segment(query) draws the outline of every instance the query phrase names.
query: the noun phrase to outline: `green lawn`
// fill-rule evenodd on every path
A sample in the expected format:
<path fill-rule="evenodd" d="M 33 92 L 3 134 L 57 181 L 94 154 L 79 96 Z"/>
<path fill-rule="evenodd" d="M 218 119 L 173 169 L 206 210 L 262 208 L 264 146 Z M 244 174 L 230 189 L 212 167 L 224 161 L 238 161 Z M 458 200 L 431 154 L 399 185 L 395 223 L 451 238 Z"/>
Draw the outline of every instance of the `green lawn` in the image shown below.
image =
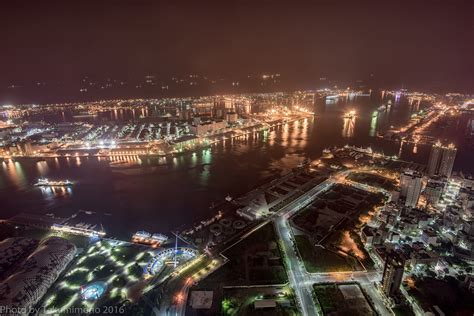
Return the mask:
<path fill-rule="evenodd" d="M 308 272 L 312 273 L 319 272 L 337 272 L 352 271 L 352 268 L 344 258 L 332 252 L 321 247 L 314 247 L 310 242 L 308 238 L 304 235 L 296 235 L 295 239 L 299 252 L 304 262 L 306 268 Z"/>
<path fill-rule="evenodd" d="M 288 278 L 285 270 L 281 252 L 277 246 L 276 240 L 277 240 L 273 225 L 269 223 L 253 233 L 245 239 L 223 253 L 230 260 L 226 264 L 203 281 L 206 284 L 224 283 L 227 285 L 250 285 L 273 284 L 284 284 L 288 282 Z"/>
<path fill-rule="evenodd" d="M 359 316 L 376 315 L 369 303 L 364 296 L 352 298 L 345 298 L 339 287 L 341 284 L 333 284 L 315 284 L 313 287 L 316 296 L 324 315 L 350 315 Z M 350 286 L 357 286 L 361 290 L 360 286 L 353 284 Z"/>

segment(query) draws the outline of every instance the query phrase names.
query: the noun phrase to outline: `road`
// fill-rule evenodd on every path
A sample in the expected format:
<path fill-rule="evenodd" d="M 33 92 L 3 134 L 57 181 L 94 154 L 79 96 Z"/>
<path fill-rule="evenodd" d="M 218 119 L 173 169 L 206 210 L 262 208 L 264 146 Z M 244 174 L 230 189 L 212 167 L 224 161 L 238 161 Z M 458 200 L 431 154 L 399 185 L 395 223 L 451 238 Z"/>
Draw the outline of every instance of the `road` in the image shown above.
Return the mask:
<path fill-rule="evenodd" d="M 320 314 L 313 299 L 313 292 L 312 287 L 313 283 L 308 283 L 308 274 L 302 262 L 300 261 L 292 240 L 293 236 L 288 221 L 290 217 L 300 210 L 315 198 L 320 193 L 330 188 L 334 183 L 332 180 L 328 179 L 301 196 L 278 212 L 278 216 L 274 218 L 274 225 L 281 244 L 286 259 L 288 276 L 291 285 L 294 290 L 301 310 L 303 315 L 316 315 Z"/>
<path fill-rule="evenodd" d="M 295 246 L 294 241 L 293 233 L 289 223 L 289 218 L 297 213 L 314 200 L 316 196 L 329 189 L 337 183 L 343 183 L 361 188 L 366 190 L 379 192 L 385 190 L 370 190 L 372 187 L 351 182 L 345 179 L 352 170 L 341 171 L 336 173 L 326 180 L 316 186 L 276 212 L 274 216 L 255 227 L 240 238 L 228 248 L 241 241 L 272 220 L 277 234 L 279 238 L 286 261 L 288 274 L 291 287 L 294 289 L 297 301 L 302 314 L 311 316 L 322 314 L 313 298 L 313 286 L 315 283 L 332 282 L 336 283 L 354 281 L 358 282 L 368 295 L 370 296 L 377 311 L 380 315 L 394 315 L 386 306 L 374 283 L 380 281 L 382 276 L 377 272 L 367 272 L 365 271 L 349 273 L 308 273 L 303 263 L 300 259 Z M 180 292 L 184 296 L 177 303 L 171 313 L 165 313 L 168 315 L 183 315 L 186 308 L 184 308 L 189 288 L 192 283 L 186 282 Z M 213 271 L 223 264 L 221 263 L 214 267 Z"/>
<path fill-rule="evenodd" d="M 375 308 L 380 315 L 393 315 L 393 313 L 386 305 L 382 297 L 378 292 L 378 289 L 374 286 L 374 282 L 378 282 L 382 279 L 380 273 L 375 271 L 371 272 L 364 271 L 347 273 L 308 273 L 303 263 L 300 259 L 296 251 L 292 229 L 288 223 L 288 219 L 302 209 L 309 203 L 314 200 L 316 196 L 327 190 L 337 183 L 342 183 L 346 182 L 346 178 L 350 171 L 344 171 L 336 174 L 312 189 L 279 211 L 274 219 L 274 225 L 282 245 L 283 251 L 285 255 L 290 283 L 294 290 L 303 315 L 317 315 L 321 313 L 318 309 L 313 299 L 313 286 L 315 283 L 332 282 L 334 283 L 355 281 L 359 283 L 372 300 Z M 363 186 L 365 190 L 372 188 L 368 186 Z M 375 190 L 379 192 L 383 190 Z"/>

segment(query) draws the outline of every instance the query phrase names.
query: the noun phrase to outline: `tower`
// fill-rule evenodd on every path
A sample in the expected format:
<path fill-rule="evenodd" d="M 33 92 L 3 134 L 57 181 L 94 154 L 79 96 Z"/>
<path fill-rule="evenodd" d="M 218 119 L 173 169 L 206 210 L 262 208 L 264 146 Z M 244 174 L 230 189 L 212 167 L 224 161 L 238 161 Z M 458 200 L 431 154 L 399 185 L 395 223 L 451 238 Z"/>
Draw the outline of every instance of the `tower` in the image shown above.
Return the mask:
<path fill-rule="evenodd" d="M 457 151 L 456 147 L 452 144 L 444 147 L 439 141 L 432 146 L 428 163 L 428 176 L 438 175 L 443 176 L 449 178 L 451 175 Z"/>
<path fill-rule="evenodd" d="M 442 146 L 440 142 L 439 141 L 433 145 L 431 149 L 428 164 L 428 175 L 431 176 L 436 175 L 438 172 L 439 167 L 439 163 L 442 151 Z"/>
<path fill-rule="evenodd" d="M 456 147 L 452 144 L 449 145 L 443 148 L 443 151 L 440 163 L 439 170 L 439 174 L 448 178 L 451 176 L 452 171 L 457 151 Z"/>
<path fill-rule="evenodd" d="M 385 294 L 389 297 L 394 296 L 399 290 L 402 281 L 404 270 L 405 261 L 403 257 L 397 252 L 393 251 L 387 255 L 384 268 L 382 282 L 382 287 Z"/>
<path fill-rule="evenodd" d="M 414 172 L 411 170 L 407 170 L 402 173 L 400 177 L 400 187 L 401 185 L 400 197 L 405 198 L 405 205 L 413 208 L 417 205 L 421 193 L 422 185 L 422 176 L 420 173 Z"/>

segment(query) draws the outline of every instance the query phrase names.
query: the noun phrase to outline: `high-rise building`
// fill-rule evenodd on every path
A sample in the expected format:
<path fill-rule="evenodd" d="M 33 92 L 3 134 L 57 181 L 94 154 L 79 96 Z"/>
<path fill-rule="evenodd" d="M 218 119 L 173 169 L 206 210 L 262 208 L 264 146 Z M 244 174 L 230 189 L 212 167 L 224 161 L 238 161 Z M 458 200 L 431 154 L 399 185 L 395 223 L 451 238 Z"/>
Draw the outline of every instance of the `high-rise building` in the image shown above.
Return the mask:
<path fill-rule="evenodd" d="M 425 196 L 427 203 L 436 206 L 438 203 L 447 185 L 446 179 L 443 177 L 434 177 L 430 179 L 429 179 L 425 188 L 424 189 L 423 195 Z"/>
<path fill-rule="evenodd" d="M 433 144 L 431 150 L 428 163 L 428 169 L 427 171 L 429 176 L 432 176 L 438 174 L 439 166 L 440 159 L 442 155 L 442 146 L 440 142 L 438 141 L 437 143 Z"/>
<path fill-rule="evenodd" d="M 449 145 L 443 148 L 443 154 L 441 160 L 439 170 L 439 174 L 442 176 L 446 176 L 448 179 L 451 175 L 455 160 L 457 151 L 456 147 L 452 144 Z"/>
<path fill-rule="evenodd" d="M 401 173 L 400 180 L 400 187 L 401 185 L 400 197 L 405 199 L 405 205 L 411 207 L 416 207 L 419 199 L 422 187 L 422 174 L 418 173 L 411 170 L 407 170 Z"/>
<path fill-rule="evenodd" d="M 445 176 L 449 178 L 451 175 L 457 151 L 456 147 L 452 144 L 444 147 L 439 141 L 432 146 L 428 163 L 428 175 L 432 176 L 435 175 Z"/>
<path fill-rule="evenodd" d="M 405 261 L 403 257 L 397 252 L 393 251 L 387 255 L 384 268 L 382 282 L 382 287 L 385 294 L 389 297 L 394 296 L 399 290 L 402 281 L 404 270 Z"/>

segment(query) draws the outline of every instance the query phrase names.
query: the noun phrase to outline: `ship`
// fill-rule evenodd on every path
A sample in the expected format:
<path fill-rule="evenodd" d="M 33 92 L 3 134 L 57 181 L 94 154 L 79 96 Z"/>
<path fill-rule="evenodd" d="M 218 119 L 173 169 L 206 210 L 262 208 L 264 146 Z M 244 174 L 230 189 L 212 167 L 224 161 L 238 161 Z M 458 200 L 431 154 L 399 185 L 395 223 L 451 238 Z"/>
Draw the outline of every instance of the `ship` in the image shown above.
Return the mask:
<path fill-rule="evenodd" d="M 74 183 L 68 180 L 63 180 L 53 181 L 49 180 L 46 178 L 40 178 L 35 184 L 35 186 L 44 187 L 61 187 L 72 186 L 73 184 Z"/>
<path fill-rule="evenodd" d="M 232 197 L 229 195 L 228 194 L 225 198 L 225 199 L 227 202 L 231 202 L 232 201 Z"/>
<path fill-rule="evenodd" d="M 158 246 L 162 244 L 168 240 L 168 237 L 165 235 L 157 233 L 153 234 L 150 233 L 145 231 L 137 231 L 132 237 L 132 242 L 137 243 L 150 245 L 154 246 Z"/>

